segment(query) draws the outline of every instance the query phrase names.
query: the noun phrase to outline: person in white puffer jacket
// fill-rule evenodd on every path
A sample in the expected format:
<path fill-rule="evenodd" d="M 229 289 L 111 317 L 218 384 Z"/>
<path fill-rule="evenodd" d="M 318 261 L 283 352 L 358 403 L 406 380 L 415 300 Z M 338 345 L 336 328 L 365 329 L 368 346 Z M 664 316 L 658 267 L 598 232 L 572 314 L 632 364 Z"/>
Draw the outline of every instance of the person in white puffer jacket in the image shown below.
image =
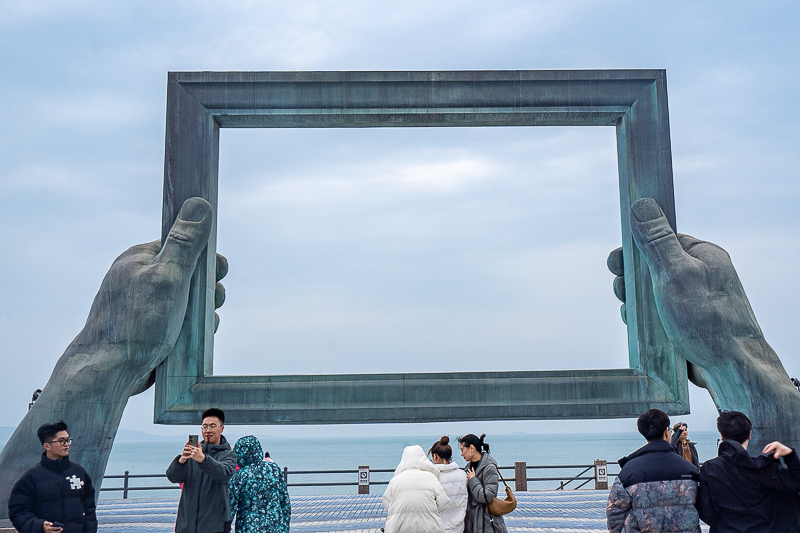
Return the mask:
<path fill-rule="evenodd" d="M 439 471 L 427 457 L 420 446 L 414 445 L 404 448 L 401 461 L 382 498 L 383 505 L 387 512 L 387 517 L 384 528 L 385 533 L 444 533 L 440 513 L 448 504 L 449 499 L 439 480 Z"/>
<path fill-rule="evenodd" d="M 440 473 L 439 479 L 449 499 L 447 506 L 441 510 L 440 515 L 445 533 L 464 533 L 464 521 L 468 499 L 467 484 L 467 477 L 465 471 L 452 461 L 452 449 L 449 444 L 449 436 L 442 436 L 440 440 L 434 443 L 428 452 L 431 456 L 434 464 Z"/>

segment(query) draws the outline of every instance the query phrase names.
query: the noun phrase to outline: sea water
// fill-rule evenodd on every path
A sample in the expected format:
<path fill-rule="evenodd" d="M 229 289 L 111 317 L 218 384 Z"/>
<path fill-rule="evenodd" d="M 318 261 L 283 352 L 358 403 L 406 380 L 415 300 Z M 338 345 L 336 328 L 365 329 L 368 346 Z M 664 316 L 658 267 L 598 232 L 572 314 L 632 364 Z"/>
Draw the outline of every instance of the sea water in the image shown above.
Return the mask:
<path fill-rule="evenodd" d="M 373 470 L 393 470 L 399 463 L 404 446 L 419 444 L 426 452 L 441 435 L 428 435 L 366 438 L 276 438 L 256 434 L 264 449 L 281 468 L 287 468 L 291 495 L 326 494 L 355 494 L 357 486 L 291 487 L 295 483 L 322 482 L 356 482 L 358 466 L 370 466 L 371 493 L 382 493 L 386 484 L 392 473 L 380 473 Z M 491 446 L 490 452 L 500 467 L 512 467 L 516 461 L 525 461 L 528 466 L 591 465 L 597 458 L 613 462 L 644 445 L 644 439 L 636 433 L 598 433 L 591 434 L 516 434 L 487 436 L 486 440 Z M 121 475 L 127 470 L 132 474 L 163 474 L 171 461 L 181 452 L 184 442 L 180 438 L 133 442 L 117 441 L 114 445 L 105 475 Z M 718 433 L 696 431 L 691 434 L 701 461 L 716 456 Z M 566 469 L 529 469 L 527 477 L 559 477 L 566 479 L 579 473 L 583 468 Z M 130 491 L 128 498 L 176 497 L 176 490 L 164 491 Z M 131 479 L 130 486 L 165 486 L 171 484 L 164 478 Z M 559 488 L 559 481 L 529 482 L 529 490 L 542 490 Z M 295 471 L 348 470 L 352 472 L 337 474 L 299 474 Z M 457 436 L 453 434 L 451 445 L 454 449 L 454 460 L 463 467 L 464 462 L 459 453 L 456 440 Z M 123 480 L 106 478 L 103 487 L 121 487 Z M 103 491 L 102 498 L 121 498 L 121 492 Z M 231 445 L 242 435 L 225 432 Z M 503 470 L 503 476 L 513 477 L 513 470 Z M 614 475 L 619 469 L 611 465 L 609 472 Z M 577 486 L 578 482 L 571 482 L 566 488 Z M 582 476 L 591 476 L 594 472 L 590 471 Z M 594 487 L 590 481 L 586 488 Z"/>

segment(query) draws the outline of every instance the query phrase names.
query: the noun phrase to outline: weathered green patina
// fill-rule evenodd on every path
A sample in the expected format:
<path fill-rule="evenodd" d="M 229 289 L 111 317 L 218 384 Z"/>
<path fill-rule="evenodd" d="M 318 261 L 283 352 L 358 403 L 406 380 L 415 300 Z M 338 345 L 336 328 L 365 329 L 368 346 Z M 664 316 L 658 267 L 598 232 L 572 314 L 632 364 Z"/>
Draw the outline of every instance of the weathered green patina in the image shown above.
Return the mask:
<path fill-rule="evenodd" d="M 604 418 L 637 416 L 647 408 L 658 407 L 672 414 L 689 412 L 686 364 L 673 349 L 663 329 L 654 303 L 647 267 L 633 243 L 628 215 L 631 204 L 643 196 L 657 199 L 674 229 L 675 221 L 665 72 L 661 70 L 587 70 L 575 71 L 318 72 L 175 72 L 169 74 L 167 112 L 163 226 L 166 233 L 183 201 L 195 195 L 207 199 L 216 211 L 220 128 L 354 128 L 377 127 L 586 126 L 615 127 L 617 135 L 622 242 L 626 277 L 629 368 L 608 370 L 488 372 L 423 374 L 360 374 L 309 376 L 212 376 L 215 231 L 193 279 L 187 319 L 174 350 L 157 370 L 155 420 L 161 423 L 195 423 L 200 410 L 211 404 L 225 409 L 231 423 L 295 424 L 500 419 Z"/>

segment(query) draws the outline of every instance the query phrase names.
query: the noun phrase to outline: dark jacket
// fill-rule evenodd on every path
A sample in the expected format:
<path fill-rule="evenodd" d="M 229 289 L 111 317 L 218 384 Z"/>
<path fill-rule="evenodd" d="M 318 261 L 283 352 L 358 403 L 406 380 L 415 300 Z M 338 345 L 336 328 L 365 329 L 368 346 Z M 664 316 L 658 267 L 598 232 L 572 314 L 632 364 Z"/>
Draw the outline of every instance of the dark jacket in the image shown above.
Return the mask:
<path fill-rule="evenodd" d="M 711 533 L 745 532 L 760 533 L 783 533 L 800 531 L 800 460 L 795 452 L 784 457 L 785 466 L 770 456 L 751 457 L 740 443 L 725 440 L 719 445 L 718 457 L 705 461 L 700 470 L 700 487 L 697 506 L 703 521 L 709 524 Z"/>
<path fill-rule="evenodd" d="M 619 460 L 621 470 L 609 494 L 606 512 L 609 533 L 668 533 L 700 533 L 698 513 L 695 507 L 699 471 L 690 462 L 677 455 L 669 442 L 658 440 L 649 443 L 630 455 Z"/>
<path fill-rule="evenodd" d="M 76 463 L 70 462 L 68 457 L 60 460 L 49 459 L 43 452 L 40 464 L 29 470 L 19 479 L 12 489 L 9 499 L 9 517 L 16 529 L 21 533 L 41 533 L 44 521 L 64 523 L 63 533 L 95 533 L 98 527 L 95 509 L 95 491 L 90 478 L 85 469 Z"/>
<path fill-rule="evenodd" d="M 180 533 L 218 533 L 224 531 L 225 523 L 231 521 L 228 484 L 236 469 L 236 456 L 223 435 L 218 445 L 212 445 L 202 442 L 201 447 L 207 459 L 202 463 L 198 463 L 192 459 L 187 460 L 184 464 L 180 464 L 178 455 L 166 470 L 167 479 L 174 483 L 183 483 L 177 516 L 175 532 Z"/>
<path fill-rule="evenodd" d="M 493 516 L 487 509 L 488 503 L 498 495 L 498 487 L 499 473 L 496 462 L 489 454 L 484 452 L 480 460 L 475 467 L 475 476 L 467 481 L 468 501 L 465 519 L 465 533 L 507 533 L 503 516 Z M 469 462 L 464 469 L 468 470 L 475 465 Z"/>
<path fill-rule="evenodd" d="M 231 516 L 235 521 L 235 532 L 240 533 L 289 533 L 290 527 L 291 508 L 285 478 L 276 462 L 264 461 L 264 454 L 258 439 L 253 436 L 244 436 L 236 442 L 234 449 L 240 468 L 231 479 L 229 484 Z"/>
<path fill-rule="evenodd" d="M 683 432 L 683 430 L 679 428 L 673 435 L 671 440 L 671 444 L 676 452 L 679 456 L 683 457 L 681 450 L 680 437 Z M 699 468 L 700 466 L 698 453 L 694 442 L 689 441 L 688 444 L 689 448 L 692 458 L 692 463 L 695 467 Z"/>

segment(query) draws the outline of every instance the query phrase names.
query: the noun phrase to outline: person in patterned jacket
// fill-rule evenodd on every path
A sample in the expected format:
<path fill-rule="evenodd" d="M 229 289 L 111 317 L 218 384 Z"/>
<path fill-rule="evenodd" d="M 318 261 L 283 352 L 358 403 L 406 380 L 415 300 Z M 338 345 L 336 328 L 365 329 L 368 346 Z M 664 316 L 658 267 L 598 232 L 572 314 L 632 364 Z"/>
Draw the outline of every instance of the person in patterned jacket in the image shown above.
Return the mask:
<path fill-rule="evenodd" d="M 233 452 L 237 455 L 240 469 L 234 474 L 229 483 L 231 518 L 235 520 L 234 529 L 237 533 L 289 533 L 291 508 L 285 479 L 278 465 L 273 461 L 263 461 L 264 453 L 256 436 L 245 436 L 236 441 Z"/>
<path fill-rule="evenodd" d="M 637 422 L 638 429 L 648 442 L 644 447 L 619 460 L 621 470 L 609 494 L 606 512 L 609 533 L 700 533 L 699 516 L 695 506 L 698 488 L 699 470 L 692 464 L 676 454 L 670 443 L 669 417 L 662 410 L 650 409 L 641 415 Z"/>

